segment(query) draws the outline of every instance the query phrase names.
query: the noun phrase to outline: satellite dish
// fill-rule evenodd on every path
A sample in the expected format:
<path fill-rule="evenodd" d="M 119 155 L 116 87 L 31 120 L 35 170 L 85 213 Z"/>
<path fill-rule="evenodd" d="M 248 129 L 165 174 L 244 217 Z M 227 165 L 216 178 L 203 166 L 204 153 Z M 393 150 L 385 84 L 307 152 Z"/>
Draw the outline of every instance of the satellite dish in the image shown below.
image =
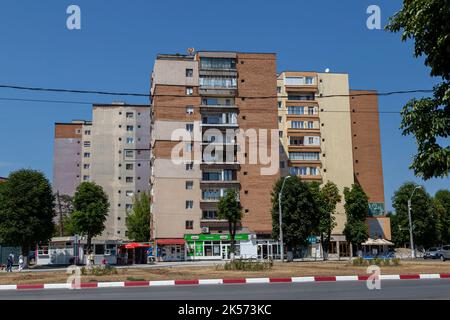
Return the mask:
<path fill-rule="evenodd" d="M 188 48 L 187 51 L 188 55 L 191 56 L 192 56 L 195 51 L 195 49 L 193 48 Z"/>
<path fill-rule="evenodd" d="M 329 73 L 330 71 L 329 67 L 328 69 L 327 67 L 325 70 L 325 73 Z"/>

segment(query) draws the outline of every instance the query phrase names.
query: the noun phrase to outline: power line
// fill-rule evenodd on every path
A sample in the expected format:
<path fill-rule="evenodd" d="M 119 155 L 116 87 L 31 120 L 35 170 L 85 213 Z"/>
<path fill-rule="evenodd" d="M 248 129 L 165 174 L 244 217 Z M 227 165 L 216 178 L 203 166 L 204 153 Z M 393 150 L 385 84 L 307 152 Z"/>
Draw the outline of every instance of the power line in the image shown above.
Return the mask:
<path fill-rule="evenodd" d="M 0 101 L 14 101 L 25 102 L 48 103 L 73 104 L 88 105 L 90 106 L 95 105 L 111 105 L 108 103 L 102 103 L 82 101 L 55 100 L 41 99 L 32 99 L 18 98 L 0 97 Z M 354 112 L 350 110 L 346 111 L 347 110 L 325 110 L 318 113 L 366 113 L 389 114 L 400 114 L 400 111 L 380 111 L 376 112 L 368 111 L 356 111 Z M 182 108 L 186 108 L 186 106 L 175 106 L 161 105 L 160 108 L 174 108 L 178 109 Z M 246 109 L 245 113 L 259 113 L 262 111 L 257 109 L 247 110 Z M 278 109 L 277 112 L 279 113 L 283 113 L 287 114 L 288 110 L 287 109 L 281 110 Z M 292 114 L 288 114 L 294 116 L 303 116 L 301 115 Z M 120 104 L 116 106 L 121 106 Z"/>
<path fill-rule="evenodd" d="M 124 96 L 150 97 L 150 94 L 137 93 L 121 92 L 98 91 L 83 90 L 67 89 L 44 88 L 40 87 L 30 87 L 11 85 L 4 85 L 0 84 L 0 88 L 12 89 L 19 90 L 38 91 L 49 92 L 68 93 L 89 94 L 109 95 Z"/>
<path fill-rule="evenodd" d="M 153 96 L 149 94 L 139 93 L 121 92 L 99 91 L 88 90 L 66 89 L 50 88 L 38 87 L 28 87 L 24 86 L 10 85 L 0 84 L 0 88 L 19 90 L 65 93 L 88 94 L 110 95 L 121 96 L 151 97 Z M 373 96 L 386 96 L 399 94 L 418 93 L 429 93 L 434 91 L 431 89 L 415 89 L 413 90 L 407 90 L 384 92 L 372 92 L 349 94 L 318 95 L 319 98 L 342 97 Z M 271 99 L 288 98 L 288 95 L 271 95 L 269 96 L 239 96 L 239 98 L 254 99 Z M 152 97 L 201 97 L 197 95 L 195 96 L 167 94 L 157 94 Z"/>

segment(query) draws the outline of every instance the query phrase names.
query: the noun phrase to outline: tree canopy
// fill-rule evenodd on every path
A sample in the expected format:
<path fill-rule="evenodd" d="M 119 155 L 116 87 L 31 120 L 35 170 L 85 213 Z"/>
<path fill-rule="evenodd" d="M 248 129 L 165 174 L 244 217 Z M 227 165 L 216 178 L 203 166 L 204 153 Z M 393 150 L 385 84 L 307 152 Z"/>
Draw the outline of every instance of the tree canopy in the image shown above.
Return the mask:
<path fill-rule="evenodd" d="M 21 246 L 23 254 L 27 257 L 30 249 L 35 247 L 36 243 L 48 241 L 51 237 L 53 232 L 54 204 L 54 198 L 51 186 L 49 182 L 41 172 L 27 169 L 16 171 L 10 174 L 8 180 L 4 183 L 0 185 L 0 243 L 18 246 Z"/>
<path fill-rule="evenodd" d="M 102 233 L 105 227 L 104 224 L 107 218 L 109 206 L 108 198 L 102 187 L 92 182 L 82 182 L 77 188 L 73 199 L 74 211 L 71 216 L 70 221 L 70 225 L 73 231 L 78 234 L 87 236 L 87 246 L 90 250 L 92 238 Z"/>
<path fill-rule="evenodd" d="M 298 176 L 292 176 L 286 180 L 281 199 L 283 230 L 283 235 L 284 241 L 288 247 L 288 250 L 292 250 L 294 247 L 308 245 L 308 239 L 317 229 L 319 218 L 316 199 L 307 182 L 302 182 Z M 278 196 L 282 186 L 283 178 L 277 181 L 272 192 L 272 210 L 273 238 L 279 239 L 279 213 Z"/>
<path fill-rule="evenodd" d="M 367 240 L 369 236 L 368 227 L 366 223 L 366 219 L 368 215 L 368 198 L 362 188 L 357 184 L 353 184 L 351 188 L 344 188 L 345 205 L 344 206 L 347 216 L 347 220 L 343 232 L 349 242 L 359 247 L 359 245 Z"/>
<path fill-rule="evenodd" d="M 235 247 L 235 237 L 238 225 L 242 218 L 242 209 L 240 203 L 238 199 L 238 191 L 233 188 L 227 190 L 226 194 L 219 200 L 218 207 L 218 215 L 219 219 L 227 220 L 228 222 L 230 238 L 230 246 L 231 258 L 234 259 Z"/>
<path fill-rule="evenodd" d="M 440 77 L 443 81 L 433 88 L 433 97 L 410 100 L 403 108 L 401 128 L 404 135 L 414 135 L 418 146 L 418 150 L 410 167 L 414 170 L 415 174 L 425 179 L 448 176 L 450 169 L 450 147 L 447 139 L 450 134 L 450 20 L 450 2 L 446 0 L 409 0 L 403 2 L 403 9 L 390 18 L 390 22 L 386 29 L 392 32 L 401 32 L 402 42 L 412 38 L 414 42 L 414 53 L 415 57 L 425 56 L 425 65 L 431 68 L 431 76 Z"/>
<path fill-rule="evenodd" d="M 148 242 L 150 239 L 150 221 L 151 217 L 150 206 L 150 199 L 148 193 L 142 193 L 138 196 L 134 196 L 133 207 L 132 212 L 127 216 L 126 220 L 126 224 L 128 232 L 128 238 L 138 242 Z"/>

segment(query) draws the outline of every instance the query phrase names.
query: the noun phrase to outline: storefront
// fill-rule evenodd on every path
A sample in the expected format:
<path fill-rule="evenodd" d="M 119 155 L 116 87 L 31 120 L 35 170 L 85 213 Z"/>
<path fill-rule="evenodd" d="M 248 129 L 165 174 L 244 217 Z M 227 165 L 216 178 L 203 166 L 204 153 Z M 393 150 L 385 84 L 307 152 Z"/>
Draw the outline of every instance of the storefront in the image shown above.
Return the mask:
<path fill-rule="evenodd" d="M 185 260 L 185 239 L 156 239 L 157 247 L 157 261 L 171 261 L 169 262 L 177 261 L 181 261 Z"/>
<path fill-rule="evenodd" d="M 193 235 L 185 235 L 186 246 L 185 252 L 186 260 L 226 260 L 230 259 L 230 234 L 195 234 Z M 235 247 L 235 258 L 257 258 L 257 246 L 255 236 L 248 234 L 236 234 L 235 239 L 236 242 Z"/>

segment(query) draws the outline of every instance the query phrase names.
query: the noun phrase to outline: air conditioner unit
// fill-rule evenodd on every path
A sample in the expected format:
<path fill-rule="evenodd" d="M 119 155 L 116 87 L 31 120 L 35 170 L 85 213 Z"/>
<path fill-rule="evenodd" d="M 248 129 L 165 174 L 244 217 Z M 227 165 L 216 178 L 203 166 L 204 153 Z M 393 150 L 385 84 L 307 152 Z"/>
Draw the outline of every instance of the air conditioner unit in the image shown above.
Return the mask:
<path fill-rule="evenodd" d="M 206 234 L 209 233 L 209 227 L 202 227 L 201 229 L 202 233 Z"/>

